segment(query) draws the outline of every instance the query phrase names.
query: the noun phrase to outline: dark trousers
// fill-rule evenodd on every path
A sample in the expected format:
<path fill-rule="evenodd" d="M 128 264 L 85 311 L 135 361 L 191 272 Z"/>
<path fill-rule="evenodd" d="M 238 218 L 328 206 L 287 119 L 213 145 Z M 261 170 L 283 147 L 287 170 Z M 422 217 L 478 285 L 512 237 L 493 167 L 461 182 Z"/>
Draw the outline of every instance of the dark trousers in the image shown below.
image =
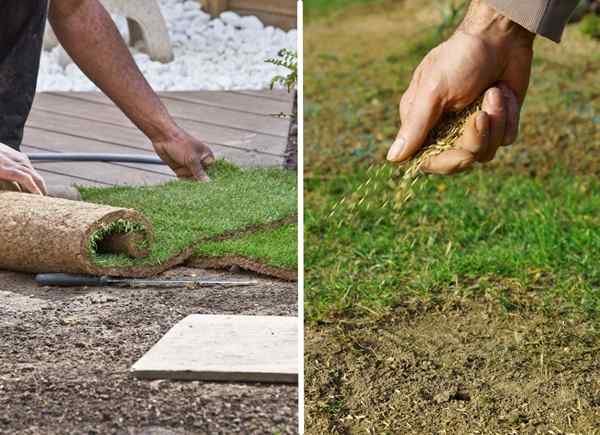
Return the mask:
<path fill-rule="evenodd" d="M 48 4 L 48 0 L 0 0 L 0 142 L 18 150 L 23 140 L 23 130 L 33 102 L 38 75 Z"/>

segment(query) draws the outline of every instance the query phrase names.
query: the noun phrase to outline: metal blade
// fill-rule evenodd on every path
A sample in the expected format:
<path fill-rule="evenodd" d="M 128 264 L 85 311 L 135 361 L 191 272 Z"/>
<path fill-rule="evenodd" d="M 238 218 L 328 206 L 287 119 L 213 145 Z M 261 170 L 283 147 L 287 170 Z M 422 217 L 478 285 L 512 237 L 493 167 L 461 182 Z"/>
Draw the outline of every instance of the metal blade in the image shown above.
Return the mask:
<path fill-rule="evenodd" d="M 229 281 L 207 280 L 191 279 L 187 280 L 183 279 L 171 280 L 154 280 L 132 279 L 110 279 L 108 283 L 136 287 L 148 286 L 163 287 L 229 287 L 252 286 L 257 285 L 258 281 Z"/>

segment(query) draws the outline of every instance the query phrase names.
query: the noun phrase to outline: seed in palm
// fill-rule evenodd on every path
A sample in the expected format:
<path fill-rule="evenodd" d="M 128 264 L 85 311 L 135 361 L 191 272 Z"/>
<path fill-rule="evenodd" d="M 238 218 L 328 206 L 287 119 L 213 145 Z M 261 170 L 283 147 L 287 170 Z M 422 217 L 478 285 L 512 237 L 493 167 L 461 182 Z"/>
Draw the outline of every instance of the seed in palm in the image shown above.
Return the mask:
<path fill-rule="evenodd" d="M 429 134 L 426 143 L 416 155 L 402 167 L 394 166 L 388 163 L 377 165 L 371 165 L 367 170 L 367 180 L 359 185 L 357 189 L 349 195 L 344 197 L 334 205 L 329 215 L 330 218 L 344 213 L 339 220 L 338 224 L 356 217 L 358 210 L 383 209 L 391 206 L 396 210 L 400 210 L 406 202 L 415 197 L 417 188 L 423 185 L 419 183 L 424 175 L 422 169 L 427 160 L 457 146 L 458 139 L 462 136 L 468 118 L 473 114 L 481 110 L 482 96 L 472 104 L 459 112 L 449 112 L 443 115 L 438 123 Z"/>

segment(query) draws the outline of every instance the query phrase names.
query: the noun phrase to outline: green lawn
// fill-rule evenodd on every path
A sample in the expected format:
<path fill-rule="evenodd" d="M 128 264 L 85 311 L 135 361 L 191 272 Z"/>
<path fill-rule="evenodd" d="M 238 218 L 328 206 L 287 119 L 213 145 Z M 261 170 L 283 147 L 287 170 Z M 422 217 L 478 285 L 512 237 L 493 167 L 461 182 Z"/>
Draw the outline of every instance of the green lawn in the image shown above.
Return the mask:
<path fill-rule="evenodd" d="M 450 180 L 429 179 L 417 197 L 400 212 L 375 208 L 360 211 L 353 222 L 338 227 L 337 219 L 325 220 L 320 217 L 330 209 L 332 202 L 325 202 L 307 214 L 307 268 L 309 272 L 306 293 L 310 317 L 318 317 L 331 310 L 358 313 L 381 309 L 413 297 L 443 298 L 445 294 L 486 295 L 495 297 L 509 309 L 521 305 L 520 297 L 528 291 L 536 295 L 551 309 L 573 309 L 591 314 L 600 312 L 600 269 L 598 265 L 600 252 L 600 181 L 584 177 L 577 177 L 558 171 L 542 180 L 519 174 L 500 177 L 479 170 Z M 345 179 L 345 190 L 356 188 L 362 173 L 359 177 Z M 324 189 L 318 182 L 310 181 L 306 187 L 313 192 Z M 334 186 L 329 192 L 336 198 Z"/>
<path fill-rule="evenodd" d="M 263 225 L 286 218 L 297 213 L 297 199 L 296 174 L 282 169 L 253 169 L 243 170 L 224 162 L 219 162 L 210 171 L 212 181 L 208 183 L 200 183 L 188 181 L 177 181 L 158 186 L 142 187 L 89 188 L 81 189 L 83 200 L 119 207 L 132 208 L 144 214 L 154 226 L 156 242 L 147 258 L 133 260 L 124 256 L 104 255 L 95 258 L 100 266 L 135 266 L 160 264 L 200 240 L 243 229 L 253 225 Z"/>
<path fill-rule="evenodd" d="M 368 166 L 381 165 L 398 127 L 398 101 L 422 55 L 440 39 L 440 19 L 423 11 L 439 9 L 437 2 L 396 2 L 385 14 L 362 7 L 349 8 L 340 22 L 314 20 L 306 31 L 305 89 L 306 259 L 306 312 L 311 321 L 342 315 L 351 317 L 382 313 L 405 300 L 416 297 L 442 302 L 452 295 L 492 298 L 507 310 L 539 308 L 595 317 L 600 313 L 600 182 L 600 94 L 597 87 L 600 46 L 571 26 L 561 46 L 542 40 L 537 41 L 532 83 L 523 114 L 520 140 L 515 146 L 502 150 L 494 163 L 455 178 L 430 177 L 422 190 L 405 209 L 397 213 L 391 207 L 372 207 L 349 219 L 345 216 L 327 217 L 334 204 L 369 178 Z M 381 186 L 368 200 L 377 205 L 391 187 Z"/>

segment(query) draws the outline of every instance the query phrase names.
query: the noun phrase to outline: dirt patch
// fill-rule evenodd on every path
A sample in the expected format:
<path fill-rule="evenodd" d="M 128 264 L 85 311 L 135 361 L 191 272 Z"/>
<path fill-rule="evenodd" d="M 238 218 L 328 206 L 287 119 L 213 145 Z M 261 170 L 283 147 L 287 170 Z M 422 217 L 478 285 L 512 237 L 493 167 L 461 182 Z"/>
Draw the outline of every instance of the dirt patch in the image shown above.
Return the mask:
<path fill-rule="evenodd" d="M 332 324 L 308 327 L 306 337 L 306 433 L 318 434 L 333 433 L 504 434 L 598 434 L 600 417 L 600 331 L 593 324 L 582 321 L 569 321 L 531 313 L 505 313 L 492 304 L 458 302 L 440 308 L 416 303 L 396 309 L 393 315 L 374 321 L 359 323 L 340 320 Z"/>
<path fill-rule="evenodd" d="M 297 295 L 296 284 L 250 276 L 259 282 L 256 286 L 224 289 L 126 289 L 100 288 L 62 289 L 37 287 L 29 275 L 0 272 L 0 356 L 0 434 L 160 434 L 251 433 L 297 433 L 297 388 L 293 386 L 147 381 L 136 380 L 128 374 L 129 367 L 178 321 L 191 314 L 297 315 Z M 165 276 L 191 276 L 228 279 L 249 279 L 247 275 L 182 268 L 168 272 Z"/>

